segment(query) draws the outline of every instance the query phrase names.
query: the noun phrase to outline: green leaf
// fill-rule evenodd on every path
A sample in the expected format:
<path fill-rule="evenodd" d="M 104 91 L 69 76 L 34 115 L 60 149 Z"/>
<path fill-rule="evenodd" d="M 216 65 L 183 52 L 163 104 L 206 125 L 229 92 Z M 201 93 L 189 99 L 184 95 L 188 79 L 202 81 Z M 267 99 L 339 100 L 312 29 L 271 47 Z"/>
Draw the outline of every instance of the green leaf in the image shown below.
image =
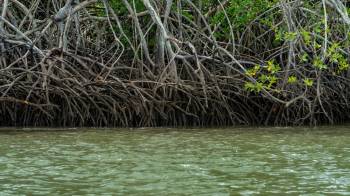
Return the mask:
<path fill-rule="evenodd" d="M 297 77 L 295 76 L 289 76 L 288 81 L 288 83 L 293 84 L 297 82 Z"/>
<path fill-rule="evenodd" d="M 301 34 L 305 43 L 307 44 L 305 45 L 310 45 L 311 43 L 311 37 L 310 32 L 304 30 L 300 32 L 302 33 Z"/>
<path fill-rule="evenodd" d="M 246 82 L 244 88 L 245 90 L 251 92 L 255 91 L 255 85 L 251 82 Z"/>
<path fill-rule="evenodd" d="M 304 53 L 301 58 L 302 61 L 304 62 L 308 62 L 309 58 L 309 55 L 306 53 Z"/>
<path fill-rule="evenodd" d="M 253 92 L 260 92 L 264 87 L 263 83 L 259 82 L 255 83 L 255 84 L 251 82 L 246 82 L 244 86 L 244 88 L 246 91 Z"/>
<path fill-rule="evenodd" d="M 316 57 L 313 62 L 313 66 L 318 69 L 322 70 L 327 69 L 327 65 L 318 57 Z"/>
<path fill-rule="evenodd" d="M 348 70 L 350 66 L 348 62 L 347 62 L 345 58 L 341 58 L 340 60 L 339 58 L 339 64 L 338 69 L 339 71 L 337 72 L 340 72 Z"/>
<path fill-rule="evenodd" d="M 267 67 L 266 67 L 269 72 L 273 74 L 281 70 L 280 66 L 278 64 L 274 64 L 276 63 L 272 60 L 268 61 L 267 62 Z"/>
<path fill-rule="evenodd" d="M 292 41 L 296 39 L 298 34 L 295 32 L 286 32 L 284 35 L 285 40 L 290 41 Z"/>
<path fill-rule="evenodd" d="M 304 79 L 304 84 L 309 87 L 313 86 L 314 81 L 312 79 L 308 78 Z"/>
<path fill-rule="evenodd" d="M 251 77 L 252 77 L 256 76 L 259 71 L 260 71 L 260 66 L 259 65 L 255 65 L 254 67 L 247 70 L 246 69 L 246 74 Z"/>

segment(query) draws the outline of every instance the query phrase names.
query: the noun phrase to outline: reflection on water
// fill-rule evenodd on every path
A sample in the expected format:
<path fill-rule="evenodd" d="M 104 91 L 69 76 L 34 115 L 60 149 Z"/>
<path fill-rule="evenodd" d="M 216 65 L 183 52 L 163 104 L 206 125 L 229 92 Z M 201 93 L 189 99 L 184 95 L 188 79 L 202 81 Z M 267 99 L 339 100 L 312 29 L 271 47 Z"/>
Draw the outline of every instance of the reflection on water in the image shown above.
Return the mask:
<path fill-rule="evenodd" d="M 190 129 L 183 130 L 175 129 L 94 130 L 0 130 L 0 195 L 80 195 L 93 194 L 97 195 L 108 194 L 122 195 L 127 194 L 150 195 L 178 194 L 193 195 L 221 195 L 240 194 L 245 195 L 282 193 L 299 194 L 350 194 L 350 127 L 325 127 L 317 129 L 265 128 L 244 128 L 200 130 Z"/>

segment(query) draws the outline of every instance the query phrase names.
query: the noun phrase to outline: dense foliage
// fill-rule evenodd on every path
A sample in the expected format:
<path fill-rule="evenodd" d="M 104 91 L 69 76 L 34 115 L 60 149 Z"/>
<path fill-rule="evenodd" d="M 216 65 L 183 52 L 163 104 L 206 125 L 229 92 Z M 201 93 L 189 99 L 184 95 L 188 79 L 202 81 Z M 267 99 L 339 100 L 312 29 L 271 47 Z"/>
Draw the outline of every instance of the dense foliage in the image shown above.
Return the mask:
<path fill-rule="evenodd" d="M 76 125 L 113 126 L 202 125 L 265 124 L 285 125 L 290 124 L 314 124 L 343 122 L 350 119 L 350 84 L 349 75 L 350 34 L 349 3 L 344 0 L 314 0 L 310 1 L 268 0 L 163 0 L 60 0 L 56 1 L 36 0 L 21 2 L 17 0 L 1 0 L 0 33 L 0 91 L 2 95 L 0 102 L 1 125 Z"/>

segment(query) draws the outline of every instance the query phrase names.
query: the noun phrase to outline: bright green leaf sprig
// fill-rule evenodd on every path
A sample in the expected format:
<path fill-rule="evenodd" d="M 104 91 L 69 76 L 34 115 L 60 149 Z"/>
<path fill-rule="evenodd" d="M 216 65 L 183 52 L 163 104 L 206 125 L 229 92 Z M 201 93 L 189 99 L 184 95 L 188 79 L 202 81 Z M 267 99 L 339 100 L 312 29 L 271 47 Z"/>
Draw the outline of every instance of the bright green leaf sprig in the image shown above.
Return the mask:
<path fill-rule="evenodd" d="M 288 41 L 294 41 L 297 37 L 298 33 L 296 32 L 286 32 L 284 35 L 284 39 Z"/>
<path fill-rule="evenodd" d="M 289 76 L 288 79 L 288 83 L 291 84 L 295 84 L 297 81 L 297 77 L 295 76 Z"/>
<path fill-rule="evenodd" d="M 307 78 L 305 79 L 304 80 L 304 84 L 308 87 L 314 86 L 313 85 L 314 81 L 312 79 L 308 78 Z"/>
<path fill-rule="evenodd" d="M 246 74 L 251 77 L 252 77 L 256 76 L 259 71 L 260 71 L 260 66 L 259 65 L 255 65 L 254 67 L 247 70 L 246 69 Z"/>
<path fill-rule="evenodd" d="M 313 62 L 313 66 L 316 68 L 320 70 L 324 70 L 328 68 L 328 66 L 323 62 L 324 61 L 320 59 L 322 58 L 316 57 Z"/>
<path fill-rule="evenodd" d="M 264 84 L 260 82 L 252 83 L 254 82 L 246 82 L 244 88 L 246 91 L 253 92 L 257 92 L 255 93 L 262 92 L 260 91 L 264 88 Z"/>
<path fill-rule="evenodd" d="M 309 45 L 307 46 L 311 45 L 312 37 L 311 38 L 311 33 L 305 30 L 302 30 L 300 33 L 303 38 L 304 41 L 306 45 Z"/>
<path fill-rule="evenodd" d="M 327 57 L 328 57 L 330 62 L 337 64 L 338 64 L 337 72 L 338 74 L 349 69 L 350 66 L 348 62 L 344 56 L 340 51 L 340 47 L 341 47 L 339 43 L 334 43 L 328 48 L 327 53 Z"/>
<path fill-rule="evenodd" d="M 271 61 L 267 61 L 267 65 L 266 68 L 268 71 L 269 72 L 272 74 L 274 74 L 280 71 L 281 69 L 280 65 L 274 62 L 274 60 L 269 60 Z"/>

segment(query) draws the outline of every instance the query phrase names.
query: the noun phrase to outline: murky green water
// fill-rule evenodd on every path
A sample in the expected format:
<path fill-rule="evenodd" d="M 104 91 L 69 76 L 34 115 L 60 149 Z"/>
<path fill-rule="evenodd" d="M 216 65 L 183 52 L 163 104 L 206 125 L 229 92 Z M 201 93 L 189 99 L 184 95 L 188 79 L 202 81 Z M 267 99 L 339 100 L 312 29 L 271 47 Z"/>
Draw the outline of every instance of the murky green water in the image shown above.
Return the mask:
<path fill-rule="evenodd" d="M 350 127 L 342 127 L 330 128 L 324 127 L 315 129 L 300 129 L 279 128 L 200 130 L 156 129 L 150 130 L 143 129 L 125 130 L 67 130 L 63 131 L 25 130 L 0 130 L 0 195 L 123 195 L 127 194 L 144 195 L 230 195 L 279 194 L 285 193 L 296 194 L 337 194 L 350 195 Z"/>

